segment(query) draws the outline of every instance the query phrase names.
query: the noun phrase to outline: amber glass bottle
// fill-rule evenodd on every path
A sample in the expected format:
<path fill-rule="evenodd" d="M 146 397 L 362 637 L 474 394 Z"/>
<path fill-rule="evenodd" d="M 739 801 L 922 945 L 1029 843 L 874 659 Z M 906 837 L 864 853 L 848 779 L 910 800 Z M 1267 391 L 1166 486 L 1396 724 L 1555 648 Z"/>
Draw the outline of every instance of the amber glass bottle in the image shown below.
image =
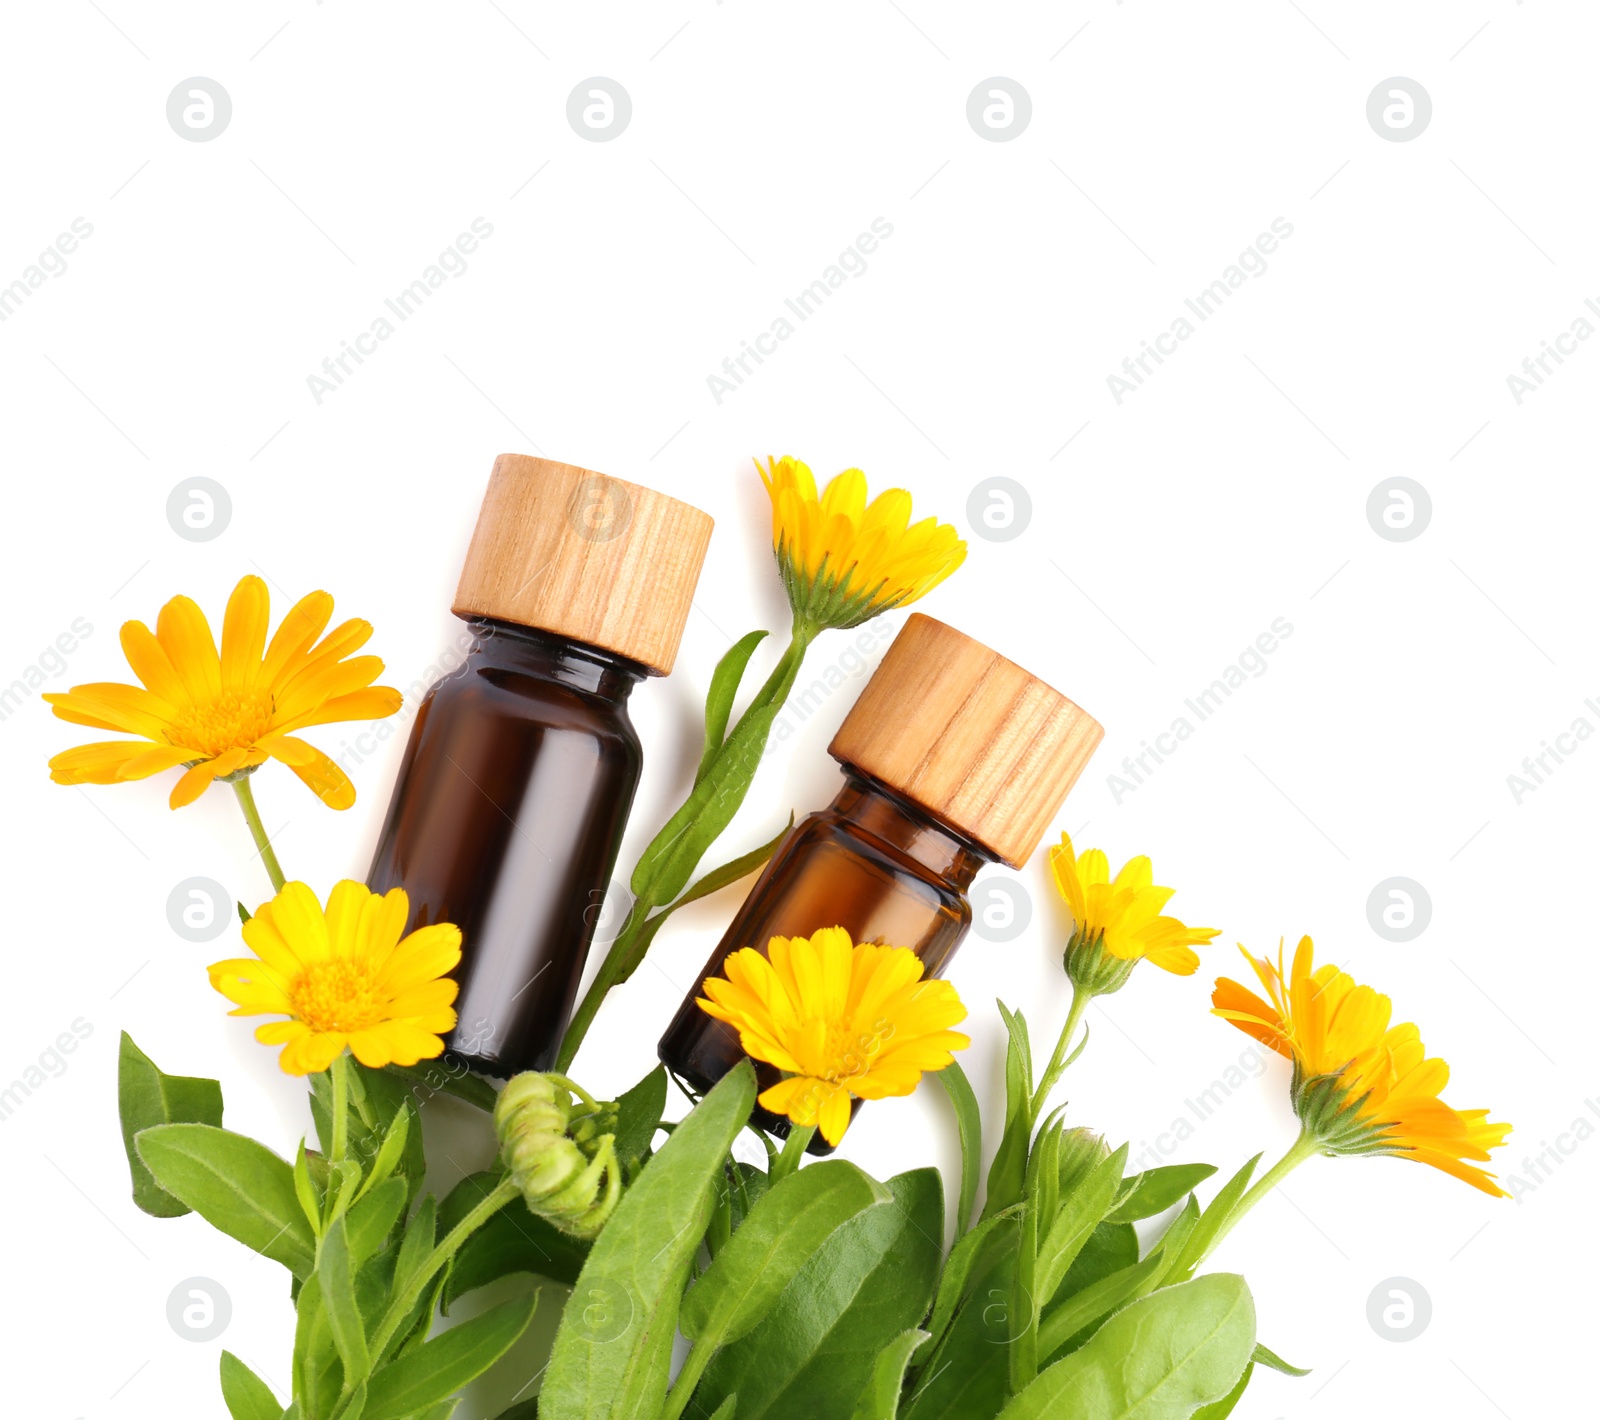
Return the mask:
<path fill-rule="evenodd" d="M 910 947 L 932 977 L 943 973 L 971 924 L 966 891 L 983 863 L 999 861 L 1018 868 L 1031 856 L 1102 736 L 1100 725 L 1071 701 L 980 643 L 931 618 L 916 613 L 909 618 L 829 747 L 842 766 L 845 783 L 832 804 L 797 825 L 768 863 L 706 965 L 701 978 L 720 973 L 725 957 L 743 947 L 765 951 L 772 936 L 808 936 L 823 927 L 842 926 L 855 941 Z M 744 1056 L 735 1031 L 698 1008 L 696 983 L 660 1043 L 659 1058 L 694 1090 L 705 1091 Z M 787 1133 L 788 1123 L 758 1108 L 754 1122 L 774 1133 Z M 773 1066 L 757 1063 L 763 1090 L 780 1078 Z M 819 1135 L 811 1150 L 827 1151 Z"/>
<path fill-rule="evenodd" d="M 504 455 L 497 459 L 453 607 L 472 627 L 475 641 L 462 667 L 428 690 L 414 723 L 367 881 L 375 891 L 404 886 L 410 899 L 410 926 L 452 921 L 463 930 L 456 1029 L 445 1042 L 453 1056 L 495 1077 L 549 1066 L 567 1024 L 639 776 L 642 752 L 627 711 L 628 694 L 645 675 L 670 672 L 709 536 L 712 520 L 697 510 L 645 488 L 547 460 Z"/>

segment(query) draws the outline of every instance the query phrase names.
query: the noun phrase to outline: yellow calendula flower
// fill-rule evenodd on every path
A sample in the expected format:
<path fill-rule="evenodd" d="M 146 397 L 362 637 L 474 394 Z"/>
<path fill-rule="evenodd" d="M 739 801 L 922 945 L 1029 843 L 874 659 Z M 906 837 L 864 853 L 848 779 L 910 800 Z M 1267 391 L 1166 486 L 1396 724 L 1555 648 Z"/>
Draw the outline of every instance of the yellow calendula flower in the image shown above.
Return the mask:
<path fill-rule="evenodd" d="M 874 1099 L 912 1094 L 922 1074 L 944 1068 L 971 1039 L 950 1029 L 968 1014 L 953 986 L 944 980 L 924 980 L 922 963 L 909 948 L 853 943 L 846 929 L 831 926 L 804 938 L 773 937 L 766 955 L 748 947 L 730 955 L 724 963 L 725 978 L 707 978 L 700 1008 L 737 1029 L 746 1054 L 779 1067 L 788 1077 L 759 1095 L 761 1105 L 803 1127 L 817 1126 L 830 1144 L 838 1144 L 850 1121 L 851 1098 Z"/>
<path fill-rule="evenodd" d="M 401 706 L 399 691 L 371 684 L 384 668 L 379 657 L 351 655 L 372 635 L 369 622 L 352 618 L 323 635 L 334 608 L 331 595 L 317 591 L 296 602 L 268 644 L 269 598 L 261 578 L 246 575 L 231 593 L 224 617 L 220 652 L 204 614 L 189 597 L 176 596 L 161 609 L 154 634 L 139 620 L 121 627 L 121 646 L 140 685 L 95 682 L 45 696 L 59 718 L 78 724 L 135 735 L 139 739 L 95 742 L 64 751 L 50 759 L 51 779 L 61 784 L 107 784 L 143 778 L 186 765 L 168 801 L 174 810 L 196 800 L 214 779 L 250 771 L 272 757 L 289 766 L 330 808 L 343 809 L 355 803 L 354 786 L 334 761 L 294 733 L 311 725 L 387 717 Z"/>
<path fill-rule="evenodd" d="M 817 628 L 850 628 L 894 607 L 914 603 L 958 568 L 966 556 L 966 546 L 953 527 L 930 517 L 911 525 L 911 495 L 903 489 L 888 489 L 868 503 L 866 478 L 860 469 L 848 469 L 832 479 L 820 496 L 808 465 L 787 456 L 758 467 L 772 503 L 774 548 L 795 617 Z"/>
<path fill-rule="evenodd" d="M 1075 926 L 1065 954 L 1065 966 L 1076 987 L 1094 996 L 1119 990 L 1141 959 L 1176 975 L 1195 973 L 1200 961 L 1192 947 L 1208 943 L 1219 934 L 1219 929 L 1190 927 L 1177 918 L 1161 914 L 1175 890 L 1153 884 L 1151 860 L 1145 855 L 1130 859 L 1112 880 L 1106 855 L 1096 848 L 1077 856 L 1069 835 L 1063 832 L 1060 843 L 1051 847 L 1047 856 L 1055 886 L 1072 914 Z"/>
<path fill-rule="evenodd" d="M 230 1015 L 281 1014 L 289 1018 L 257 1027 L 256 1038 L 266 1045 L 283 1045 L 279 1063 L 286 1074 L 303 1075 L 325 1070 L 347 1046 L 359 1062 L 375 1069 L 391 1063 L 410 1066 L 443 1053 L 442 1035 L 455 1027 L 457 983 L 446 976 L 461 959 L 461 932 L 450 922 L 424 926 L 402 937 L 409 910 L 406 892 L 397 888 L 381 896 L 356 881 L 338 882 L 324 908 L 306 884 L 291 881 L 243 925 L 242 936 L 256 957 L 221 960 L 208 968 L 212 986 L 238 1006 Z"/>
<path fill-rule="evenodd" d="M 1392 1154 L 1435 1167 L 1493 1196 L 1508 1196 L 1487 1172 L 1468 1161 L 1487 1162 L 1489 1150 L 1503 1143 L 1512 1126 L 1489 1122 L 1487 1110 L 1457 1111 L 1439 1097 L 1450 1076 L 1446 1062 L 1428 1058 L 1416 1024 L 1391 1024 L 1391 1000 L 1330 965 L 1314 968 L 1312 938 L 1303 936 L 1286 973 L 1281 942 L 1277 962 L 1255 958 L 1241 948 L 1268 996 L 1265 1000 L 1233 979 L 1219 979 L 1213 995 L 1214 1013 L 1293 1062 L 1292 1100 L 1304 1128 L 1326 1154 Z"/>

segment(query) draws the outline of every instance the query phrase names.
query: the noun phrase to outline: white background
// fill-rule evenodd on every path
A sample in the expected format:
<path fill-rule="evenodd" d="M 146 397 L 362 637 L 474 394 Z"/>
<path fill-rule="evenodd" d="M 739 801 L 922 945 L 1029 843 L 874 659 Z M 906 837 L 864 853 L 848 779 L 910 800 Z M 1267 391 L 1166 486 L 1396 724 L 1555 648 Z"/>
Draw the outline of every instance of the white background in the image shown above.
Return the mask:
<path fill-rule="evenodd" d="M 458 632 L 447 607 L 490 463 L 500 450 L 540 452 L 657 486 L 712 511 L 718 524 L 676 675 L 634 697 L 649 761 L 623 860 L 628 864 L 684 789 L 706 675 L 733 636 L 786 623 L 751 454 L 792 452 L 826 475 L 853 463 L 964 529 L 969 564 L 924 605 L 1048 679 L 1102 720 L 1108 737 L 1058 822 L 1117 861 L 1149 851 L 1182 916 L 1225 931 L 1187 981 L 1146 969 L 1091 1014 L 1094 1043 L 1063 1084 L 1072 1119 L 1149 1149 L 1248 1044 L 1206 1010 L 1213 976 L 1301 932 L 1393 1000 L 1455 1069 L 1449 1099 L 1516 1124 L 1499 1166 L 1524 1182 L 1512 1204 L 1402 1161 L 1313 1161 L 1230 1238 L 1215 1262 L 1249 1275 L 1265 1341 L 1313 1376 L 1259 1375 L 1238 1416 L 1531 1416 L 1585 1409 L 1596 1246 L 1587 1218 L 1600 1146 L 1566 1133 L 1600 1089 L 1589 1048 L 1596 974 L 1587 906 L 1599 746 L 1586 742 L 1518 804 L 1506 778 L 1600 696 L 1592 617 L 1594 350 L 1583 344 L 1519 405 L 1506 379 L 1600 295 L 1594 186 L 1596 16 L 1581 4 L 1161 3 L 960 6 L 913 0 L 771 8 L 746 0 L 578 8 L 483 0 L 431 7 L 298 2 L 234 7 L 75 2 L 5 11 L 7 174 L 0 284 L 17 279 L 76 217 L 94 232 L 0 327 L 8 515 L 0 683 L 23 677 L 79 616 L 94 628 L 46 688 L 125 676 L 115 628 L 184 590 L 216 616 L 238 575 L 268 576 L 276 606 L 319 585 L 375 625 L 390 684 L 411 687 Z M 289 1152 L 307 1123 L 303 1093 L 210 990 L 202 968 L 230 945 L 186 943 L 167 926 L 166 896 L 186 876 L 210 875 L 253 904 L 267 889 L 226 790 L 172 815 L 162 782 L 78 791 L 47 782 L 47 755 L 88 737 L 30 703 L 1 722 L 10 881 L 2 1081 L 18 1076 L 78 1017 L 90 1039 L 3 1123 L 9 1389 L 17 1413 L 58 1417 L 221 1416 L 214 1369 L 225 1345 L 283 1386 L 293 1324 L 282 1273 L 199 1222 L 149 1220 L 130 1205 L 115 1115 L 115 1053 L 124 1027 L 168 1070 L 222 1078 L 229 1124 Z M 1001 1046 L 992 997 L 1026 1005 L 1046 1042 L 1065 1011 L 1061 924 L 1040 858 L 1016 878 L 1034 904 L 1030 930 L 1006 944 L 971 938 L 950 974 L 973 1011 L 968 1070 L 995 1106 Z M 684 916 L 602 1017 L 579 1071 L 602 1094 L 632 1082 L 735 904 L 731 892 Z M 255 781 L 286 868 L 320 886 L 364 871 L 401 749 L 398 735 L 356 768 L 357 807 L 333 815 L 277 765 Z M 726 845 L 740 850 L 830 798 L 838 777 L 823 750 L 860 680 L 834 695 L 769 762 Z M 867 266 L 720 404 L 706 382 L 877 217 L 894 226 Z M 1168 1157 L 1236 1165 L 1293 1137 L 1284 1066 L 1274 1062 Z M 319 405 L 306 381 L 478 217 L 494 232 L 413 318 Z M 1106 380 L 1279 217 L 1293 237 L 1120 405 Z M 1107 779 L 1280 616 L 1294 631 L 1217 713 L 1120 803 Z M 940 1090 L 866 1111 L 844 1152 L 878 1172 L 955 1157 Z M 222 1284 L 234 1313 L 220 1341 L 186 1342 L 166 1322 L 168 1292 L 196 1275 Z M 590 75 L 623 85 L 634 116 L 615 142 L 583 142 L 566 120 L 567 95 Z M 1425 87 L 1434 116 L 1414 142 L 1385 142 L 1366 121 L 1368 93 L 1392 75 Z M 211 142 L 184 142 L 166 122 L 167 95 L 191 75 L 227 89 L 232 123 Z M 1391 875 L 1421 882 L 1433 901 L 1427 931 L 1395 945 L 1368 924 L 1368 893 Z M 1026 88 L 1033 119 L 1012 142 L 985 142 L 966 121 L 968 93 L 992 75 Z M 198 475 L 228 489 L 232 521 L 215 541 L 187 542 L 166 521 L 168 493 Z M 1032 523 L 1004 544 L 971 533 L 968 495 L 996 475 L 1028 491 Z M 1432 495 L 1423 535 L 1394 543 L 1368 525 L 1368 493 L 1402 474 Z M 1396 1276 L 1432 1297 L 1428 1330 L 1400 1345 L 1368 1325 L 1368 1294 Z M 483 1158 L 482 1137 L 435 1113 L 441 1189 Z M 820 673 L 847 645 L 833 635 L 811 653 Z M 335 754 L 358 726 L 312 733 Z"/>

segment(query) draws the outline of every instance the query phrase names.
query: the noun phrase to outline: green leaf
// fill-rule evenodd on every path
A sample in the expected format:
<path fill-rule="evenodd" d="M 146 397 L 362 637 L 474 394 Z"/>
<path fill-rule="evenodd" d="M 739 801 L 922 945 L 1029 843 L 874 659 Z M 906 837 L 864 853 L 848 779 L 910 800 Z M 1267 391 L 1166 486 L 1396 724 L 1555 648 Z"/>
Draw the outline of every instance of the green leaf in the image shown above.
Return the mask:
<path fill-rule="evenodd" d="M 367 1393 L 366 1381 L 360 1381 L 349 1394 L 343 1405 L 336 1411 L 333 1420 L 360 1420 L 365 1408 Z"/>
<path fill-rule="evenodd" d="M 121 1033 L 118 1068 L 121 1129 L 131 1174 L 133 1200 L 140 1209 L 156 1217 L 178 1217 L 191 1211 L 187 1205 L 158 1186 L 136 1150 L 134 1138 L 143 1129 L 163 1124 L 185 1122 L 220 1126 L 224 1109 L 220 1084 L 212 1079 L 166 1075 L 141 1051 L 126 1032 Z"/>
<path fill-rule="evenodd" d="M 902 1409 L 906 1420 L 991 1420 L 1008 1395 L 1010 1346 L 1021 1333 L 1028 1318 L 1015 1316 L 1015 1289 L 1019 1245 L 1025 1229 L 1019 1209 L 997 1216 L 998 1223 L 979 1245 L 964 1294 L 945 1333 L 921 1364 L 911 1395 Z"/>
<path fill-rule="evenodd" d="M 768 633 L 764 630 L 755 630 L 737 641 L 722 657 L 715 668 L 706 700 L 704 744 L 702 757 L 695 777 L 697 783 L 703 778 L 725 741 L 728 722 L 740 682 L 753 652 Z"/>
<path fill-rule="evenodd" d="M 1057 1297 L 1071 1296 L 1104 1277 L 1139 1261 L 1140 1249 L 1137 1233 L 1133 1225 L 1102 1223 L 1092 1232 L 1057 1292 Z"/>
<path fill-rule="evenodd" d="M 791 811 L 788 821 L 770 840 L 706 873 L 685 890 L 666 911 L 670 912 L 690 903 L 703 899 L 737 882 L 762 867 L 772 856 L 794 826 L 794 815 Z"/>
<path fill-rule="evenodd" d="M 456 1325 L 376 1372 L 368 1383 L 367 1403 L 361 1420 L 403 1420 L 449 1397 L 487 1370 L 518 1340 L 528 1326 L 538 1301 L 538 1292 L 500 1304 L 477 1317 Z"/>
<path fill-rule="evenodd" d="M 1125 1144 L 1095 1167 L 1084 1182 L 1064 1200 L 1045 1237 L 1040 1241 L 1036 1268 L 1034 1297 L 1037 1305 L 1042 1306 L 1054 1297 L 1073 1263 L 1095 1229 L 1103 1220 L 1116 1195 L 1129 1149 Z"/>
<path fill-rule="evenodd" d="M 895 1420 L 900 1399 L 906 1368 L 912 1355 L 928 1337 L 928 1333 L 915 1329 L 908 1329 L 893 1340 L 878 1356 L 868 1385 L 857 1402 L 851 1420 Z"/>
<path fill-rule="evenodd" d="M 1048 1361 L 1082 1331 L 1138 1295 L 1146 1283 L 1159 1276 L 1166 1262 L 1159 1249 L 1142 1261 L 1121 1269 L 1088 1285 L 1045 1313 L 1039 1328 L 1038 1355 Z"/>
<path fill-rule="evenodd" d="M 668 905 L 647 920 L 628 946 L 625 959 L 619 959 L 615 985 L 626 981 L 644 958 L 655 937 L 670 916 L 685 905 L 711 895 L 757 871 L 768 861 L 793 827 L 794 817 L 792 812 L 786 825 L 769 841 L 706 873 Z M 608 955 L 607 968 L 612 959 Z"/>
<path fill-rule="evenodd" d="M 172 1123 L 142 1130 L 135 1138 L 136 1150 L 161 1187 L 199 1214 L 214 1227 L 286 1267 L 299 1278 L 308 1277 L 314 1265 L 315 1241 L 296 1194 L 291 1165 L 254 1140 L 204 1123 Z"/>
<path fill-rule="evenodd" d="M 770 1190 L 770 1175 L 755 1165 L 736 1160 L 729 1171 L 729 1185 L 731 1196 L 731 1223 L 733 1228 L 737 1229 L 757 1203 Z"/>
<path fill-rule="evenodd" d="M 1000 1412 L 999 1420 L 1042 1420 L 1066 1414 L 1092 1416 L 1097 1420 L 1189 1420 L 1195 1409 L 1226 1397 L 1249 1360 L 1255 1341 L 1254 1305 L 1244 1279 L 1232 1274 L 1210 1274 L 1194 1281 L 1162 1289 L 1117 1313 L 1079 1350 L 1047 1368 Z"/>
<path fill-rule="evenodd" d="M 685 800 L 645 851 L 635 869 L 630 885 L 636 900 L 651 904 L 669 902 L 681 892 L 705 852 L 724 830 L 742 804 L 761 759 L 772 725 L 781 707 L 781 695 L 771 700 L 752 703 Z"/>
<path fill-rule="evenodd" d="M 401 1162 L 410 1132 L 411 1112 L 407 1107 L 397 1110 L 384 1135 L 376 1156 L 363 1183 L 359 1198 L 384 1182 Z"/>
<path fill-rule="evenodd" d="M 297 1198 L 308 1223 L 314 1234 L 320 1233 L 322 1222 L 321 1199 L 311 1175 L 305 1141 L 302 1137 L 292 1167 L 292 1176 Z"/>
<path fill-rule="evenodd" d="M 969 1080 L 958 1062 L 953 1062 L 937 1072 L 937 1078 L 944 1088 L 955 1112 L 962 1159 L 961 1185 L 955 1223 L 958 1236 L 966 1232 L 972 1225 L 972 1211 L 976 1198 L 981 1162 L 981 1117 L 979 1105 Z"/>
<path fill-rule="evenodd" d="M 1261 1365 L 1289 1376 L 1304 1377 L 1311 1374 L 1311 1369 L 1295 1367 L 1258 1342 L 1255 1347 L 1251 1359 L 1253 1364 Z"/>
<path fill-rule="evenodd" d="M 990 1168 L 984 1216 L 990 1216 L 1012 1206 L 1022 1199 L 1033 1128 L 1032 1101 L 1033 1083 L 1030 1045 L 1026 1021 L 1019 1012 L 1012 1013 L 1002 1002 L 996 1002 L 1008 1032 L 1006 1071 L 1006 1121 L 1000 1144 Z"/>
<path fill-rule="evenodd" d="M 1191 1194 L 1182 1209 L 1172 1220 L 1159 1240 L 1160 1250 L 1168 1260 L 1168 1265 L 1185 1250 L 1188 1239 L 1200 1220 L 1201 1212 L 1197 1199 Z"/>
<path fill-rule="evenodd" d="M 498 1415 L 494 1420 L 538 1420 L 538 1399 L 536 1397 L 518 1403 Z"/>
<path fill-rule="evenodd" d="M 296 1327 L 292 1357 L 295 1399 L 308 1417 L 321 1416 L 332 1409 L 340 1392 L 341 1365 L 322 1297 L 322 1278 L 313 1272 L 301 1289 L 296 1304 Z"/>
<path fill-rule="evenodd" d="M 353 1387 L 367 1378 L 371 1368 L 366 1336 L 356 1299 L 354 1278 L 356 1263 L 352 1256 L 345 1218 L 339 1218 L 331 1225 L 322 1241 L 317 1271 L 330 1329 L 343 1366 L 346 1386 Z"/>
<path fill-rule="evenodd" d="M 405 1087 L 414 1104 L 425 1103 L 432 1095 L 440 1093 L 451 1095 L 492 1114 L 498 1097 L 496 1088 L 477 1076 L 454 1069 L 441 1062 L 435 1061 L 412 1066 L 394 1064 L 384 1067 L 384 1073 L 396 1079 Z"/>
<path fill-rule="evenodd" d="M 1216 1172 L 1215 1166 L 1204 1164 L 1186 1164 L 1158 1167 L 1135 1176 L 1129 1182 L 1133 1185 L 1132 1192 L 1108 1217 L 1108 1222 L 1132 1222 L 1159 1214 L 1179 1201 L 1195 1187 Z"/>
<path fill-rule="evenodd" d="M 1262 1154 L 1258 1154 L 1244 1164 L 1205 1208 L 1189 1235 L 1181 1252 L 1174 1256 L 1163 1279 L 1164 1283 L 1187 1281 L 1206 1254 L 1212 1242 L 1222 1231 L 1248 1187 Z"/>
<path fill-rule="evenodd" d="M 1004 1223 L 1016 1223 L 1016 1209 L 983 1220 L 957 1240 L 941 1270 L 931 1317 L 927 1323 L 928 1340 L 921 1349 L 930 1351 L 945 1335 L 960 1303 L 965 1296 L 969 1279 L 991 1232 Z"/>
<path fill-rule="evenodd" d="M 392 1288 L 397 1292 L 402 1291 L 435 1246 L 437 1237 L 435 1200 L 431 1194 L 425 1196 L 407 1225 L 397 1258 Z"/>
<path fill-rule="evenodd" d="M 589 1254 L 592 1244 L 570 1237 L 514 1200 L 468 1237 L 455 1256 L 440 1303 L 447 1313 L 459 1297 L 509 1274 L 530 1273 L 567 1285 L 575 1283 Z M 483 1172 L 461 1181 L 446 1199 L 441 1220 L 445 1233 L 494 1189 L 501 1175 Z"/>
<path fill-rule="evenodd" d="M 638 1165 L 648 1154 L 665 1108 L 668 1087 L 665 1069 L 659 1064 L 617 1100 L 617 1122 L 614 1145 L 618 1159 L 627 1167 Z"/>
<path fill-rule="evenodd" d="M 373 1069 L 356 1063 L 351 1072 L 352 1096 L 360 1095 L 352 1114 L 352 1148 L 359 1158 L 383 1162 L 384 1170 L 370 1174 L 368 1188 L 376 1185 L 391 1168 L 409 1180 L 408 1204 L 420 1192 L 427 1167 L 416 1086 L 407 1084 L 396 1072 L 386 1069 Z M 394 1130 L 403 1128 L 399 1158 L 391 1163 L 383 1151 Z M 370 1126 L 360 1114 L 362 1106 L 373 1117 Z M 459 1079 L 474 1079 L 464 1073 Z M 403 1115 L 406 1124 L 398 1123 Z"/>
<path fill-rule="evenodd" d="M 1204 1406 L 1194 1412 L 1190 1420 L 1224 1420 L 1232 1413 L 1247 1388 L 1254 1369 L 1253 1365 L 1247 1365 L 1234 1388 L 1221 1400 L 1210 1405 Z"/>
<path fill-rule="evenodd" d="M 707 1369 L 694 1403 L 708 1411 L 737 1393 L 739 1420 L 814 1420 L 820 1416 L 847 1416 L 869 1384 L 880 1353 L 925 1316 L 933 1295 L 943 1238 L 942 1187 L 936 1169 L 918 1169 L 889 1180 L 892 1200 L 870 1206 L 833 1233 L 801 1268 L 764 1320 L 744 1338 L 720 1350 Z"/>
<path fill-rule="evenodd" d="M 391 1177 L 375 1189 L 360 1197 L 345 1216 L 349 1248 L 354 1265 L 358 1267 L 382 1247 L 402 1214 L 407 1199 L 407 1183 L 403 1177 Z"/>
<path fill-rule="evenodd" d="M 664 1400 L 682 1290 L 713 1210 L 715 1189 L 730 1144 L 749 1119 L 756 1092 L 754 1069 L 743 1060 L 702 1099 L 647 1163 L 596 1240 L 562 1317 L 541 1392 L 549 1420 L 585 1420 L 656 1413 Z"/>
<path fill-rule="evenodd" d="M 682 1304 L 678 1327 L 689 1340 L 714 1347 L 739 1340 L 762 1319 L 803 1264 L 835 1230 L 869 1206 L 890 1200 L 889 1190 L 846 1160 L 829 1160 L 800 1169 L 777 1184 L 761 1199 L 709 1268 L 690 1289 Z"/>
<path fill-rule="evenodd" d="M 223 1398 L 232 1420 L 282 1420 L 283 1408 L 267 1384 L 254 1374 L 247 1365 L 225 1349 L 220 1357 L 220 1376 Z"/>

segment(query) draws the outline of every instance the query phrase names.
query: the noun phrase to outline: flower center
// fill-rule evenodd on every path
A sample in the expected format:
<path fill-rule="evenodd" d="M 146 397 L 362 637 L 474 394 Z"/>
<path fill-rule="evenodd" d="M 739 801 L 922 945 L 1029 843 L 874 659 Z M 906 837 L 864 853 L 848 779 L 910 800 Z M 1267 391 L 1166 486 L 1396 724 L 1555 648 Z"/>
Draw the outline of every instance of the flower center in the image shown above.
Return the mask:
<path fill-rule="evenodd" d="M 867 1075 L 893 1028 L 882 1022 L 865 1030 L 848 1022 L 828 1022 L 822 1066 L 814 1075 L 833 1085 L 844 1086 L 850 1081 Z"/>
<path fill-rule="evenodd" d="M 223 691 L 208 701 L 191 704 L 180 711 L 171 722 L 168 738 L 173 744 L 200 752 L 207 758 L 214 758 L 233 748 L 250 748 L 271 729 L 274 706 L 270 692 L 250 690 L 242 692 Z"/>
<path fill-rule="evenodd" d="M 336 957 L 308 965 L 291 986 L 289 994 L 295 1015 L 315 1032 L 347 1034 L 366 1029 L 384 1020 L 384 1003 L 375 989 L 376 971 L 365 962 L 345 957 Z"/>

